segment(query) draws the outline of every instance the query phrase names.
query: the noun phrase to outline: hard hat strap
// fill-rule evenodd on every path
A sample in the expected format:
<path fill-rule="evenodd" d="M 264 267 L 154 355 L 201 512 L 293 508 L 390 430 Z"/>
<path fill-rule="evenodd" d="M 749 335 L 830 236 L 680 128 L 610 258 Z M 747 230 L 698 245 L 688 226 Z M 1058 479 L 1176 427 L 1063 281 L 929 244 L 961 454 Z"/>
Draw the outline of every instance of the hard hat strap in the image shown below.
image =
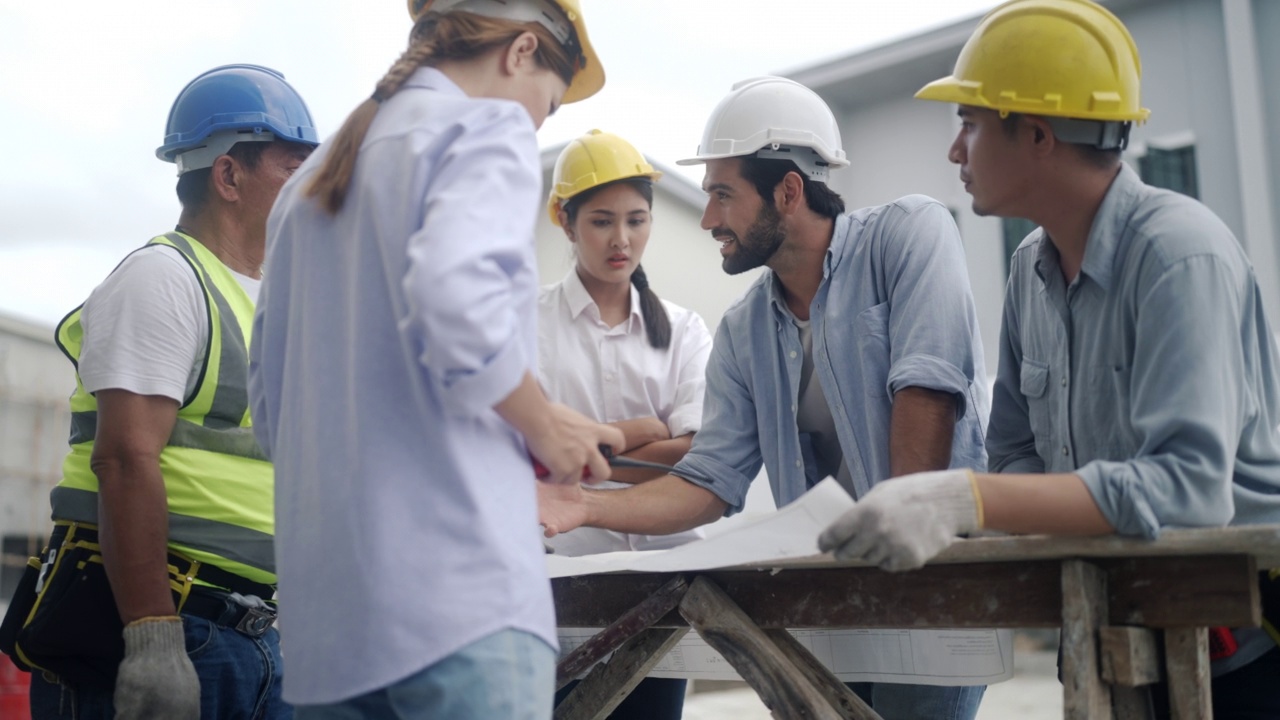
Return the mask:
<path fill-rule="evenodd" d="M 1083 120 L 1079 119 L 1055 117 L 1044 117 L 1052 129 L 1058 140 L 1069 143 L 1088 145 L 1102 150 L 1123 149 L 1127 146 L 1132 126 L 1131 122 Z"/>
<path fill-rule="evenodd" d="M 243 142 L 270 142 L 276 139 L 274 133 L 258 128 L 252 128 L 213 134 L 204 140 L 204 144 L 182 152 L 175 157 L 178 176 L 190 171 L 212 167 L 217 157 L 225 154 L 236 144 Z"/>
<path fill-rule="evenodd" d="M 813 148 L 775 144 L 765 146 L 755 153 L 755 156 L 764 159 L 791 160 L 804 172 L 808 179 L 815 182 L 828 183 L 830 163 L 824 160 Z"/>

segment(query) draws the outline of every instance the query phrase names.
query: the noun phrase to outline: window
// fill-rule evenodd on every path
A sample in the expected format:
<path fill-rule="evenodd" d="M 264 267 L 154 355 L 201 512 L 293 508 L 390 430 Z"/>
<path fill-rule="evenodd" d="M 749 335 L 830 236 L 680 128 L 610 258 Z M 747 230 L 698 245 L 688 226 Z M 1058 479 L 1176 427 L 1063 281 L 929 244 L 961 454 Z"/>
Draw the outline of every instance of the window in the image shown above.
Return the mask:
<path fill-rule="evenodd" d="M 1196 171 L 1195 148 L 1192 143 L 1184 146 L 1172 148 L 1161 148 L 1149 146 L 1146 151 L 1138 160 L 1140 176 L 1147 184 L 1175 191 L 1198 199 L 1198 180 Z"/>
<path fill-rule="evenodd" d="M 1006 277 L 1008 276 L 1011 266 L 1011 258 L 1014 252 L 1028 234 L 1035 230 L 1038 226 L 1029 220 L 1021 218 L 1002 218 L 1002 224 Z"/>

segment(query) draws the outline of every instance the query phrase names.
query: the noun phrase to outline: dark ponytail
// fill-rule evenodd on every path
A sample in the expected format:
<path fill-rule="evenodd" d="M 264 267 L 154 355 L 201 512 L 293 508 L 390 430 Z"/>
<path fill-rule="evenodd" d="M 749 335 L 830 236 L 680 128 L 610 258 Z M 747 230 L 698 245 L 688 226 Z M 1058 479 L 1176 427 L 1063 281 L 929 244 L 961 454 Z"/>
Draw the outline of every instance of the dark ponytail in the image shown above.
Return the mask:
<path fill-rule="evenodd" d="M 631 282 L 638 292 L 640 299 L 640 307 L 647 336 L 651 347 L 658 349 L 668 349 L 671 341 L 671 328 L 670 319 L 666 309 L 657 295 L 649 286 L 647 275 L 641 265 L 637 266 L 631 277 Z"/>

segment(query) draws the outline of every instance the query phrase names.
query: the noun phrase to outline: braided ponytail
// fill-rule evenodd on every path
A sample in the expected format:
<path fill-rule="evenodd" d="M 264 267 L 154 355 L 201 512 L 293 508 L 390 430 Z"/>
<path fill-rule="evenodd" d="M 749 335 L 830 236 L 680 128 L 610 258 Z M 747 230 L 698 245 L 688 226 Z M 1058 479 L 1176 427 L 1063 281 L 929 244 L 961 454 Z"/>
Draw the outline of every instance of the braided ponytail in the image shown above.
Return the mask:
<path fill-rule="evenodd" d="M 658 349 L 667 349 L 670 345 L 672 332 L 669 316 L 665 307 L 654 291 L 650 288 L 647 275 L 641 265 L 637 265 L 631 277 L 631 283 L 637 289 L 640 299 L 641 311 L 647 336 L 651 347 Z"/>
<path fill-rule="evenodd" d="M 539 63 L 557 73 L 567 84 L 572 81 L 575 65 L 568 53 L 544 27 L 537 23 L 521 23 L 459 11 L 443 14 L 430 13 L 419 19 L 411 32 L 409 46 L 377 84 L 371 97 L 362 102 L 349 116 L 331 141 L 322 165 L 306 190 L 307 196 L 316 198 L 329 214 L 336 215 L 342 208 L 353 177 L 359 151 L 381 104 L 396 94 L 419 67 L 430 66 L 442 61 L 464 61 L 473 59 L 511 43 L 524 32 L 533 32 L 538 38 L 538 48 L 535 55 Z"/>

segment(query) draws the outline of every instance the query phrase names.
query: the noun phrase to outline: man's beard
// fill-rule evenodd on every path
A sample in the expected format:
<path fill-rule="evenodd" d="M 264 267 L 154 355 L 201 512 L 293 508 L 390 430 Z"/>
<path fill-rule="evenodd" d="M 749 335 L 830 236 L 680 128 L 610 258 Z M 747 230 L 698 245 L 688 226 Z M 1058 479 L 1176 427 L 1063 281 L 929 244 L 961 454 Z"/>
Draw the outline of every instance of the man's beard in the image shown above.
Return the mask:
<path fill-rule="evenodd" d="M 716 236 L 728 236 L 735 242 L 735 250 L 723 258 L 722 267 L 728 275 L 736 275 L 765 265 L 772 257 L 786 238 L 786 234 L 781 225 L 781 216 L 773 205 L 765 204 L 761 208 L 752 224 L 741 239 L 727 229 L 712 234 Z"/>

